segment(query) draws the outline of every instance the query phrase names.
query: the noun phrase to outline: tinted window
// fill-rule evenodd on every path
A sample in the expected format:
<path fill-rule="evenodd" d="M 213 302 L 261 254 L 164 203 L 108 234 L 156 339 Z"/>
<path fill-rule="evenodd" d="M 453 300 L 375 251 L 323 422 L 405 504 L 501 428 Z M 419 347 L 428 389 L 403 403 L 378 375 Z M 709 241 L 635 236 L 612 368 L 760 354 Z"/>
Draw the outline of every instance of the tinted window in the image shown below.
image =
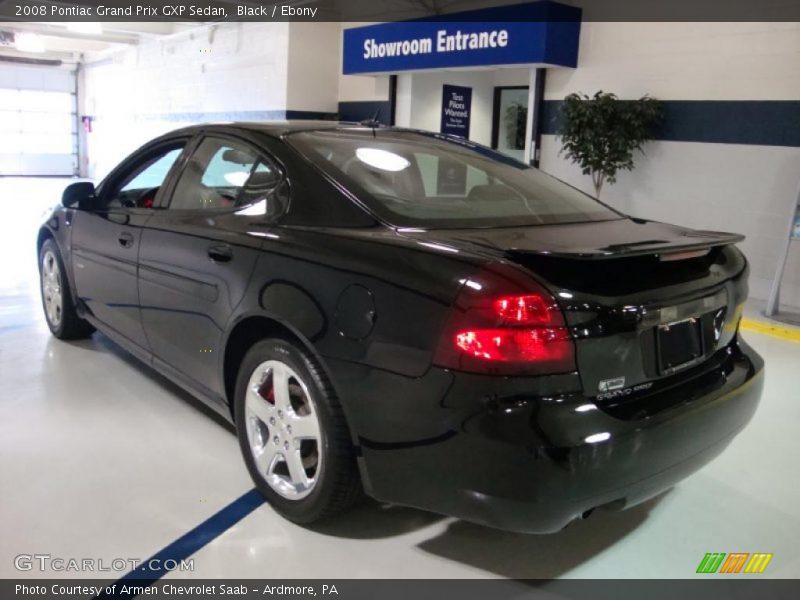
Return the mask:
<path fill-rule="evenodd" d="M 140 163 L 131 171 L 108 197 L 108 207 L 152 207 L 157 193 L 167 177 L 171 168 L 182 152 L 183 142 L 178 145 L 172 145 L 161 149 Z"/>
<path fill-rule="evenodd" d="M 477 144 L 454 140 L 433 134 L 372 129 L 298 132 L 288 137 L 289 142 L 363 199 L 367 205 L 389 222 L 401 226 L 457 227 L 501 225 L 527 225 L 616 219 L 621 216 L 587 195 L 538 170 Z"/>
<path fill-rule="evenodd" d="M 209 137 L 203 140 L 185 167 L 175 188 L 169 208 L 176 209 L 204 210 L 234 208 L 257 205 L 258 211 L 249 210 L 247 214 L 277 214 L 281 212 L 284 195 L 272 193 L 281 181 L 281 174 L 272 162 L 248 145 L 232 141 Z"/>

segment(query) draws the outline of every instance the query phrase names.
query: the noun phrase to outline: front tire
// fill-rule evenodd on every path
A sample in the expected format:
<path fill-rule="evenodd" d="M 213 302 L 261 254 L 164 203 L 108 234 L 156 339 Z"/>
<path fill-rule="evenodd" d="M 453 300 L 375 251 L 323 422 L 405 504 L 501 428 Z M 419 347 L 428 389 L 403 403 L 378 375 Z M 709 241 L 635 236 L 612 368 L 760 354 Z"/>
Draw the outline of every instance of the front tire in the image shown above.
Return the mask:
<path fill-rule="evenodd" d="M 73 302 L 73 298 L 60 252 L 54 240 L 48 239 L 43 243 L 39 256 L 40 278 L 40 287 L 43 307 L 47 325 L 54 336 L 62 340 L 87 338 L 94 332 L 94 327 L 78 315 Z"/>
<path fill-rule="evenodd" d="M 354 450 L 341 406 L 331 385 L 320 366 L 309 353 L 280 338 L 272 338 L 255 344 L 244 357 L 238 374 L 235 395 L 235 419 L 240 446 L 247 468 L 257 488 L 278 513 L 291 521 L 304 524 L 313 522 L 346 509 L 359 497 L 361 490 Z"/>

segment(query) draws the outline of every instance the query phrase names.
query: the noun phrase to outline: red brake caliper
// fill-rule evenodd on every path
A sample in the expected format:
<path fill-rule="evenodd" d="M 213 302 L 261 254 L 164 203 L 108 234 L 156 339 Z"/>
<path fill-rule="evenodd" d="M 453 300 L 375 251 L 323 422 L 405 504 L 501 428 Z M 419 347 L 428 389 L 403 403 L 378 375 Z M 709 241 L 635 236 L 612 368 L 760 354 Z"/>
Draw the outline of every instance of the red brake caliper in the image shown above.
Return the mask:
<path fill-rule="evenodd" d="M 274 389 L 272 373 L 270 373 L 259 389 L 259 395 L 263 398 L 268 402 L 273 405 L 275 404 L 275 391 Z"/>

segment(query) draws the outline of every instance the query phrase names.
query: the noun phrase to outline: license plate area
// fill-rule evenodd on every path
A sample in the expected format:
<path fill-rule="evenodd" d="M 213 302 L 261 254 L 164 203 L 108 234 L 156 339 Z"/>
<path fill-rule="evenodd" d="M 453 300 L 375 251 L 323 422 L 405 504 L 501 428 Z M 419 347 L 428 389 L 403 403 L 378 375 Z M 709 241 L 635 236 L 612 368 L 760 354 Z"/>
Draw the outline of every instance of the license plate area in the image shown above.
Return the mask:
<path fill-rule="evenodd" d="M 687 319 L 659 325 L 656 334 L 656 344 L 659 372 L 663 375 L 667 375 L 689 367 L 702 360 L 704 354 L 703 333 L 700 317 Z"/>

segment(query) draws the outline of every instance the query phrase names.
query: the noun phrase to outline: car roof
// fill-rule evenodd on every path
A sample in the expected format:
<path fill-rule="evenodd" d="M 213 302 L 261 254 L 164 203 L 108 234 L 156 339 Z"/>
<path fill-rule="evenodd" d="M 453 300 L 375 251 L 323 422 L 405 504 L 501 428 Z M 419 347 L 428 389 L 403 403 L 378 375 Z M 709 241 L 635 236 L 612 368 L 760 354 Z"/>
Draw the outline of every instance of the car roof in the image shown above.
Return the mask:
<path fill-rule="evenodd" d="M 238 129 L 263 133 L 273 137 L 280 137 L 294 132 L 316 130 L 368 129 L 370 127 L 359 123 L 324 120 L 277 120 L 275 121 L 256 121 L 214 122 L 194 125 L 171 131 L 168 136 L 191 134 L 203 130 L 225 130 Z"/>

